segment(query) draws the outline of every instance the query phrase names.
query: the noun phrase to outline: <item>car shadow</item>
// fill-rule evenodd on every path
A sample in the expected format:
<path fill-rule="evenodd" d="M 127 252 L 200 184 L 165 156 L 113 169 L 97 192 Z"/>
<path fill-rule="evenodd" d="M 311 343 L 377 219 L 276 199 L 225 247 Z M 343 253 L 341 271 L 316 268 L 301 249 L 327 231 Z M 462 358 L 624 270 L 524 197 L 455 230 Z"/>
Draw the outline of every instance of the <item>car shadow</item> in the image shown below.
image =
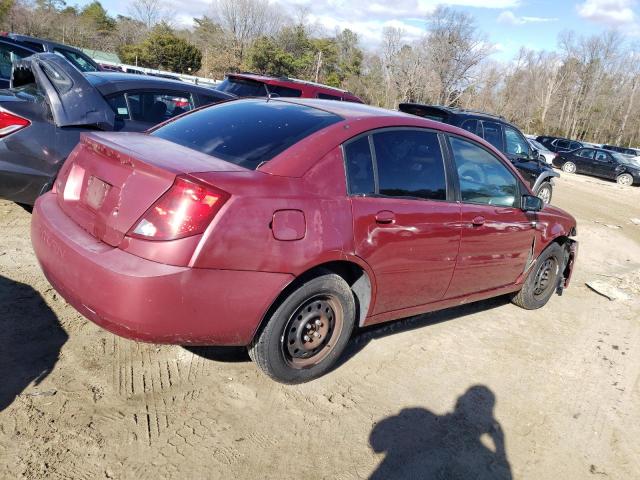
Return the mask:
<path fill-rule="evenodd" d="M 8 279 L 0 275 L 0 413 L 6 408 L 33 382 L 36 386 L 49 375 L 57 363 L 61 349 L 69 337 L 61 327 L 57 317 L 44 301 L 38 292 L 28 285 Z"/>
<path fill-rule="evenodd" d="M 503 306 L 510 303 L 509 296 L 501 296 L 446 309 L 371 326 L 357 329 L 344 352 L 336 363 L 334 368 L 338 368 L 347 362 L 366 347 L 371 341 L 391 335 L 409 331 L 429 326 Z"/>
<path fill-rule="evenodd" d="M 495 394 L 484 385 L 475 385 L 458 398 L 453 412 L 438 415 L 424 408 L 408 408 L 401 410 L 398 414 L 384 419 L 375 425 L 369 436 L 370 447 L 377 453 L 384 453 L 385 457 L 368 480 L 423 479 L 447 479 L 510 480 L 512 475 L 505 448 L 505 436 L 499 423 L 494 416 Z"/>
<path fill-rule="evenodd" d="M 332 369 L 335 370 L 344 364 L 366 347 L 370 341 L 391 335 L 420 328 L 502 306 L 509 303 L 508 297 L 504 296 L 489 299 L 443 310 L 362 328 L 356 330 L 345 350 Z M 229 363 L 246 362 L 251 361 L 245 347 L 195 346 L 182 346 L 188 351 L 203 358 L 214 361 Z"/>

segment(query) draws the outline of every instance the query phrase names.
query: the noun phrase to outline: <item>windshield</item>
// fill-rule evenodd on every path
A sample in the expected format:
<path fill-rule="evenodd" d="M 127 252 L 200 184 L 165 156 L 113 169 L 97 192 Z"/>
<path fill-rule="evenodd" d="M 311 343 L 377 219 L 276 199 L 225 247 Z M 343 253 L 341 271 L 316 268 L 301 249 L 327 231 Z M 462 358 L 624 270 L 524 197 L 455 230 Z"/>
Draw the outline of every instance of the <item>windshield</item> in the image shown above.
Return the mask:
<path fill-rule="evenodd" d="M 280 101 L 256 99 L 247 99 L 227 102 L 190 113 L 153 131 L 152 135 L 249 169 L 257 169 L 260 164 L 269 160 L 301 140 L 317 131 L 342 120 L 339 116 L 319 109 Z"/>
<path fill-rule="evenodd" d="M 640 160 L 636 157 L 634 157 L 627 155 L 615 152 L 608 152 L 620 163 L 621 163 L 637 167 L 640 167 Z"/>
<path fill-rule="evenodd" d="M 253 80 L 227 77 L 221 84 L 217 86 L 217 89 L 224 92 L 233 94 L 239 97 L 262 97 L 267 96 L 267 92 L 265 84 Z"/>
<path fill-rule="evenodd" d="M 531 139 L 529 139 L 529 143 L 530 143 L 532 147 L 538 150 L 548 150 L 543 145 L 535 140 Z"/>

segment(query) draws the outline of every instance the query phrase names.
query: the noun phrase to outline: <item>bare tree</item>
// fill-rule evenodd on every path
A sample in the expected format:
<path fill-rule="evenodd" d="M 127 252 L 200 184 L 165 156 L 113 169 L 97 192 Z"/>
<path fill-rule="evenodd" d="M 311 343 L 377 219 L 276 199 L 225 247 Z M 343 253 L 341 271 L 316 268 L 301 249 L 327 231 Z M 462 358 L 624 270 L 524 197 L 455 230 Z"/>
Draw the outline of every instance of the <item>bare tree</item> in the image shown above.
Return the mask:
<path fill-rule="evenodd" d="M 130 15 L 136 20 L 142 23 L 147 29 L 151 29 L 157 24 L 168 19 L 169 15 L 168 9 L 163 0 L 133 0 L 129 8 Z"/>

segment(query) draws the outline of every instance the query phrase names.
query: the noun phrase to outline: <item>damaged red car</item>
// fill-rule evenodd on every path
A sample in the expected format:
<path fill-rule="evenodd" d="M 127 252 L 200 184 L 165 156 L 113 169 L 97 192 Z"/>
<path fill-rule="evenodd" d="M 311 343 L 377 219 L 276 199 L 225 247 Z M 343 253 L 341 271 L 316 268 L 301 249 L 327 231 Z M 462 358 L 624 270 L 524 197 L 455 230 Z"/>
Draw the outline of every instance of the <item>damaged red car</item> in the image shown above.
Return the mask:
<path fill-rule="evenodd" d="M 147 133 L 86 133 L 66 162 L 51 191 L 36 201 L 32 223 L 32 243 L 44 273 L 56 290 L 86 317 L 115 334 L 148 342 L 177 344 L 247 346 L 252 359 L 271 377 L 286 384 L 307 381 L 327 372 L 341 355 L 354 329 L 500 295 L 510 295 L 514 303 L 526 309 L 542 308 L 553 294 L 568 286 L 577 251 L 575 218 L 555 207 L 542 205 L 506 158 L 484 140 L 462 129 L 406 114 L 351 103 L 301 99 L 243 99 L 196 110 L 164 124 Z"/>

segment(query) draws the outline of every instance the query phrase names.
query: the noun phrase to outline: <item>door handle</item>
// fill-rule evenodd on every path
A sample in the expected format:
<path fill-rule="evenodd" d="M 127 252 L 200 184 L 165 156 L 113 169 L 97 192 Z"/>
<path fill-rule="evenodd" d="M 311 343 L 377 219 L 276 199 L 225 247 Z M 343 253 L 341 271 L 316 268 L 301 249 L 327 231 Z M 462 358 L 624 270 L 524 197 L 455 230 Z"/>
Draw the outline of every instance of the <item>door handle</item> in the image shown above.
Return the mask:
<path fill-rule="evenodd" d="M 375 219 L 376 223 L 381 224 L 390 224 L 394 222 L 395 220 L 395 215 L 393 212 L 386 210 L 378 212 L 375 216 Z"/>
<path fill-rule="evenodd" d="M 485 218 L 482 216 L 476 216 L 472 221 L 472 225 L 473 227 L 480 226 L 484 225 L 485 221 Z"/>

